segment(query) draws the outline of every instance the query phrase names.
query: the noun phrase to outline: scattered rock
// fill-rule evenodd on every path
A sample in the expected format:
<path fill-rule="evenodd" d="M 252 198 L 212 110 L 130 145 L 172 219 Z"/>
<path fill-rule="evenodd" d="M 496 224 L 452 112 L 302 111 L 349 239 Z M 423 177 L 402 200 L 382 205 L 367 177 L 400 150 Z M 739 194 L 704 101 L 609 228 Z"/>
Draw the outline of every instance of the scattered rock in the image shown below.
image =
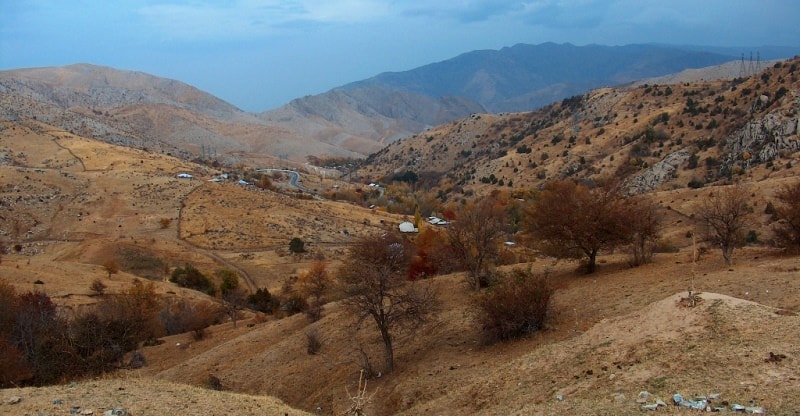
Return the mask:
<path fill-rule="evenodd" d="M 694 397 L 694 399 L 688 399 L 677 393 L 673 395 L 673 401 L 676 406 L 694 410 L 699 410 L 709 412 L 726 412 L 729 410 L 736 412 L 740 412 L 752 414 L 766 414 L 766 408 L 755 405 L 755 400 L 750 401 L 751 406 L 745 406 L 738 404 L 731 404 L 728 410 L 728 401 L 722 401 L 716 406 L 712 405 L 714 401 L 720 400 L 721 396 L 719 393 L 713 393 L 706 396 L 701 395 Z M 648 405 L 642 406 L 642 410 L 656 410 L 658 406 Z"/>
<path fill-rule="evenodd" d="M 732 404 L 731 409 L 737 412 L 742 412 L 752 414 L 766 414 L 766 409 L 762 407 L 756 406 L 745 406 L 737 404 Z"/>
<path fill-rule="evenodd" d="M 127 412 L 124 409 L 120 408 L 116 408 L 105 411 L 102 416 L 128 416 Z"/>
<path fill-rule="evenodd" d="M 636 402 L 642 404 L 646 403 L 649 399 L 651 397 L 651 393 L 647 391 L 641 391 L 638 395 Z"/>

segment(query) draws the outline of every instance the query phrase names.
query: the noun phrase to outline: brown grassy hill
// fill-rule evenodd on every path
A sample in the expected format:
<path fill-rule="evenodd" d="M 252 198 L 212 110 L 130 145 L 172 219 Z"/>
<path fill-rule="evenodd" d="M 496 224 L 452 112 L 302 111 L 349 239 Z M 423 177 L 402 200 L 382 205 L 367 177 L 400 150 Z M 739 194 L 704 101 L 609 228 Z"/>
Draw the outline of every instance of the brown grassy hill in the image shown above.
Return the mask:
<path fill-rule="evenodd" d="M 480 328 L 474 319 L 474 297 L 460 273 L 419 281 L 438 290 L 442 310 L 433 323 L 396 339 L 396 372 L 369 380 L 367 414 L 640 414 L 639 391 L 646 390 L 667 401 L 675 392 L 688 396 L 717 393 L 730 404 L 754 402 L 774 414 L 795 414 L 798 408 L 798 330 L 800 306 L 800 261 L 775 249 L 752 247 L 735 252 L 733 266 L 725 266 L 714 247 L 692 264 L 691 211 L 714 187 L 690 188 L 685 185 L 692 176 L 718 182 L 722 165 L 749 187 L 760 237 L 771 233 L 765 207 L 780 185 L 795 183 L 797 131 L 787 121 L 796 119 L 797 81 L 790 62 L 749 80 L 697 84 L 665 86 L 597 91 L 582 99 L 555 104 L 544 113 L 481 115 L 430 131 L 430 136 L 397 144 L 376 156 L 392 170 L 424 167 L 454 173 L 449 186 L 481 194 L 500 185 L 480 182 L 481 175 L 513 179 L 511 190 L 542 183 L 537 174 L 543 169 L 546 177 L 599 177 L 611 170 L 627 179 L 643 172 L 662 158 L 689 145 L 699 161 L 696 169 L 683 165 L 651 194 L 664 211 L 664 242 L 683 251 L 657 254 L 655 263 L 630 269 L 624 254 L 603 253 L 598 272 L 590 276 L 577 273 L 578 263 L 533 257 L 518 266 L 549 274 L 555 289 L 545 329 L 525 339 L 488 346 L 481 343 Z M 88 286 L 99 278 L 112 294 L 125 289 L 134 278 L 152 279 L 160 296 L 206 303 L 216 300 L 165 281 L 168 272 L 189 262 L 208 274 L 225 267 L 238 271 L 248 285 L 276 291 L 316 259 L 328 259 L 334 268 L 356 237 L 395 229 L 402 216 L 348 203 L 314 199 L 292 188 L 280 173 L 269 176 L 280 192 L 207 181 L 221 172 L 162 154 L 117 146 L 77 135 L 38 120 L 26 119 L 3 123 L 0 133 L 0 239 L 7 248 L 0 264 L 0 277 L 21 291 L 38 290 L 50 295 L 66 314 L 98 300 Z M 248 312 L 236 329 L 228 322 L 210 328 L 201 340 L 188 333 L 162 337 L 162 344 L 142 349 L 149 366 L 68 387 L 0 390 L 0 413 L 68 412 L 73 404 L 97 410 L 123 405 L 134 414 L 248 414 L 288 412 L 264 396 L 273 396 L 294 408 L 313 413 L 341 414 L 351 403 L 361 369 L 369 364 L 380 372 L 381 339 L 367 321 L 359 328 L 338 302 L 325 304 L 322 319 L 311 324 L 302 314 L 281 319 Z M 302 173 L 305 188 L 359 195 L 362 186 Z M 574 152 L 594 161 L 592 166 L 565 175 Z M 680 302 L 692 285 L 703 294 L 699 306 L 688 308 Z M 293 236 L 307 241 L 309 253 L 290 255 L 287 244 Z M 206 386 L 211 374 L 233 395 L 189 388 Z M 572 131 L 572 115 L 581 104 L 576 141 L 552 139 Z M 646 127 L 663 128 L 669 139 L 647 142 Z M 786 132 L 765 143 L 742 131 Z M 323 341 L 319 355 L 306 353 L 309 333 Z M 683 113 L 690 98 L 710 112 Z M 109 276 L 103 264 L 114 259 L 122 271 Z M 665 111 L 672 111 L 666 125 L 651 122 Z M 11 395 L 24 398 L 20 404 L 4 404 Z M 193 173 L 194 180 L 175 178 L 178 172 Z M 464 171 L 477 178 L 457 184 Z M 735 119 L 737 108 L 754 119 Z M 52 408 L 54 398 L 61 398 L 65 408 Z M 512 147 L 510 138 L 527 131 Z M 645 135 L 621 145 L 644 129 Z M 778 84 L 787 90 L 778 101 Z M 723 112 L 710 115 L 718 103 Z M 552 155 L 543 161 L 538 152 Z M 714 119 L 718 127 L 705 128 Z"/>
<path fill-rule="evenodd" d="M 396 142 L 369 157 L 359 173 L 369 180 L 390 179 L 393 175 L 407 171 L 415 172 L 450 202 L 472 192 L 485 193 L 492 189 L 523 190 L 538 186 L 548 180 L 563 178 L 594 180 L 609 177 L 634 184 L 635 192 L 684 187 L 691 181 L 699 185 L 751 173 L 760 178 L 776 175 L 796 164 L 793 160 L 800 146 L 797 135 L 798 111 L 800 101 L 799 61 L 795 59 L 774 65 L 751 77 L 710 81 L 689 81 L 666 85 L 651 84 L 622 88 L 605 88 L 567 99 L 532 113 L 474 114 L 468 118 L 440 126 L 405 140 Z"/>
<path fill-rule="evenodd" d="M 0 133 L 0 203 L 4 207 L 0 219 L 0 239 L 9 251 L 8 256 L 27 259 L 45 269 L 46 263 L 88 265 L 92 276 L 102 275 L 101 266 L 110 260 L 117 262 L 123 271 L 152 279 L 163 280 L 168 269 L 189 262 L 206 271 L 229 266 L 248 274 L 253 284 L 272 288 L 280 287 L 283 279 L 316 258 L 337 257 L 355 237 L 397 226 L 400 217 L 343 203 L 296 197 L 292 190 L 281 193 L 227 183 L 207 182 L 221 172 L 172 157 L 83 138 L 39 122 L 3 123 Z M 309 253 L 302 257 L 288 256 L 288 243 L 293 236 L 308 240 Z M 12 276 L 12 284 L 39 280 L 52 283 L 60 278 L 41 269 L 36 278 Z M 332 179 L 323 181 L 303 174 L 303 183 L 310 187 L 332 187 Z M 77 292 L 86 292 L 93 277 L 85 281 Z M 176 178 L 178 172 L 194 174 L 194 179 Z M 289 187 L 279 177 L 274 185 Z"/>
<path fill-rule="evenodd" d="M 70 415 L 72 411 L 84 412 L 91 411 L 96 415 L 116 409 L 123 409 L 127 414 L 140 416 L 185 415 L 233 414 L 240 415 L 306 415 L 311 414 L 294 409 L 274 398 L 222 392 L 149 378 L 132 377 L 121 379 L 109 379 L 86 381 L 74 384 L 41 388 L 24 388 L 3 390 L 0 394 L 0 410 L 5 414 L 28 415 L 39 414 Z M 18 404 L 5 403 L 15 397 L 22 398 Z"/>
<path fill-rule="evenodd" d="M 557 288 L 546 330 L 524 340 L 491 346 L 481 345 L 479 329 L 471 317 L 470 292 L 460 275 L 438 277 L 424 283 L 437 287 L 444 310 L 436 321 L 421 330 L 398 339 L 397 371 L 369 381 L 368 391 L 373 397 L 367 414 L 586 414 L 638 414 L 640 405 L 634 401 L 642 389 L 667 400 L 676 392 L 685 396 L 718 393 L 729 403 L 746 403 L 753 399 L 774 414 L 790 414 L 800 405 L 794 392 L 798 387 L 796 332 L 798 303 L 798 261 L 759 249 L 744 252 L 731 270 L 723 266 L 718 256 L 710 255 L 691 267 L 688 252 L 660 255 L 656 263 L 640 269 L 627 269 L 622 257 L 605 257 L 601 273 L 588 277 L 573 274 L 575 263 L 536 262 L 532 266 L 537 270 L 550 269 Z M 328 304 L 322 320 L 312 324 L 300 315 L 267 324 L 258 321 L 234 331 L 229 324 L 216 328 L 209 339 L 193 343 L 188 336 L 172 337 L 164 345 L 144 349 L 152 364 L 140 374 L 203 386 L 210 373 L 220 378 L 225 388 L 251 394 L 272 394 L 298 408 L 313 411 L 319 407 L 323 414 L 339 414 L 347 408 L 364 361 L 361 350 L 375 363 L 380 360 L 378 335 L 368 325 L 357 331 L 337 304 Z M 694 267 L 694 286 L 704 293 L 698 307 L 691 308 L 681 304 Z M 314 330 L 324 342 L 320 353 L 313 356 L 306 353 L 306 334 Z M 769 362 L 770 352 L 788 357 L 778 362 Z"/>
<path fill-rule="evenodd" d="M 351 144 L 317 140 L 315 137 L 299 135 L 278 125 L 272 125 L 213 96 L 181 82 L 132 71 L 125 71 L 85 64 L 79 64 L 62 67 L 36 68 L 0 71 L 0 119 L 10 121 L 39 120 L 77 135 L 95 138 L 111 143 L 180 156 L 186 159 L 203 158 L 233 165 L 242 161 L 234 155 L 239 152 L 251 152 L 275 158 L 281 157 L 300 160 L 308 154 L 321 155 L 351 156 L 359 154 L 371 140 L 361 141 L 354 138 Z M 374 144 L 369 151 L 377 150 Z"/>

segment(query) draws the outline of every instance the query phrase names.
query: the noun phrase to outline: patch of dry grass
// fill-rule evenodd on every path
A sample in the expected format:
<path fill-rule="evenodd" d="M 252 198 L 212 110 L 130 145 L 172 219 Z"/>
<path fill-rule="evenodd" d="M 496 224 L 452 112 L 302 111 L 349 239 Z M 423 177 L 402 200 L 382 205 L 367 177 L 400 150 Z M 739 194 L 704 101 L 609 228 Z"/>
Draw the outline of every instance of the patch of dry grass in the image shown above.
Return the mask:
<path fill-rule="evenodd" d="M 223 415 L 306 415 L 311 414 L 297 410 L 274 398 L 265 396 L 255 396 L 207 389 L 150 378 L 129 377 L 125 378 L 108 378 L 40 388 L 15 388 L 0 390 L 0 413 L 21 415 L 30 414 L 69 415 L 77 405 L 81 411 L 92 410 L 96 416 L 110 409 L 122 408 L 132 415 L 141 416 L 184 415 L 188 416 Z M 5 403 L 12 397 L 19 397 L 23 400 L 16 404 Z"/>

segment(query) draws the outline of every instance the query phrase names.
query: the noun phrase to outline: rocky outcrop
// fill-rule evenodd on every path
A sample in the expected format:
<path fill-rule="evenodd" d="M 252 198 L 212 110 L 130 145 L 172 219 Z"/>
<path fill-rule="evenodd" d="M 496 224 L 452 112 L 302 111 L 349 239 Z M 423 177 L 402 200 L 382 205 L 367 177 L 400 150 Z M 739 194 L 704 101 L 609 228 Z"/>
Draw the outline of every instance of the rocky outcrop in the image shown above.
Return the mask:
<path fill-rule="evenodd" d="M 627 191 L 629 195 L 633 195 L 642 194 L 656 189 L 668 180 L 672 179 L 677 168 L 691 157 L 692 153 L 688 148 L 685 148 L 669 154 L 663 159 L 646 171 L 630 180 L 626 185 Z"/>
<path fill-rule="evenodd" d="M 730 171 L 736 165 L 744 168 L 776 159 L 783 152 L 791 153 L 800 151 L 800 140 L 797 133 L 800 128 L 800 120 L 797 116 L 787 117 L 777 112 L 773 112 L 760 119 L 749 122 L 744 127 L 729 138 L 727 144 L 727 155 L 723 163 L 722 172 Z"/>

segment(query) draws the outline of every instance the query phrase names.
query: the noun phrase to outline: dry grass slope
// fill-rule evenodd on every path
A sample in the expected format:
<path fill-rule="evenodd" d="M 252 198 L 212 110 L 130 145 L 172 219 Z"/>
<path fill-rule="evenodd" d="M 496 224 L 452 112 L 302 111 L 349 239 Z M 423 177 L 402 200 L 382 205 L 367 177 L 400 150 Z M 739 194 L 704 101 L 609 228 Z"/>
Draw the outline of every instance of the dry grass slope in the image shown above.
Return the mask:
<path fill-rule="evenodd" d="M 369 381 L 369 414 L 639 414 L 635 397 L 643 389 L 667 400 L 674 392 L 686 395 L 720 393 L 725 401 L 746 403 L 753 400 L 773 414 L 798 414 L 799 368 L 800 259 L 765 247 L 746 248 L 735 253 L 733 266 L 726 267 L 714 249 L 692 266 L 687 232 L 696 231 L 690 216 L 693 209 L 714 187 L 691 189 L 684 186 L 689 177 L 709 171 L 680 168 L 673 179 L 652 195 L 664 209 L 665 239 L 683 251 L 656 255 L 656 262 L 631 270 L 623 254 L 603 254 L 598 272 L 589 277 L 575 273 L 578 263 L 537 259 L 529 265 L 537 272 L 549 271 L 555 291 L 545 329 L 526 339 L 489 346 L 480 344 L 480 330 L 474 322 L 471 294 L 460 274 L 441 276 L 419 282 L 438 289 L 443 309 L 436 322 L 397 339 L 396 372 Z M 10 248 L 0 264 L 0 276 L 21 291 L 42 290 L 67 311 L 96 302 L 88 286 L 98 278 L 115 294 L 137 277 L 129 269 L 108 277 L 102 265 L 105 260 L 139 257 L 163 262 L 169 269 L 191 263 L 207 273 L 223 267 L 244 271 L 255 286 L 278 290 L 288 277 L 305 269 L 318 257 L 335 263 L 357 237 L 395 227 L 403 217 L 344 203 L 293 198 L 284 194 L 204 181 L 220 172 L 164 155 L 116 146 L 76 135 L 35 120 L 3 123 L 0 133 L 0 237 Z M 71 386 L 2 390 L 0 397 L 22 396 L 22 403 L 0 406 L 0 413 L 68 412 L 72 404 L 99 410 L 118 405 L 138 414 L 301 414 L 263 396 L 274 396 L 298 410 L 340 415 L 349 405 L 362 365 L 380 362 L 380 340 L 368 326 L 358 329 L 337 302 L 326 305 L 321 320 L 311 323 L 302 315 L 279 319 L 248 315 L 236 329 L 227 323 L 210 328 L 208 337 L 195 341 L 189 333 L 165 337 L 162 345 L 144 348 L 149 367 Z M 494 189 L 478 179 L 491 174 L 514 179 L 514 188 L 539 185 L 538 171 L 554 178 L 579 155 L 591 160 L 597 175 L 619 170 L 632 148 L 622 138 L 642 129 L 662 111 L 681 112 L 687 98 L 680 94 L 698 89 L 706 100 L 720 95 L 729 103 L 744 87 L 755 89 L 756 78 L 732 91 L 727 81 L 673 86 L 673 100 L 638 87 L 629 91 L 599 90 L 587 96 L 578 139 L 570 145 L 571 119 L 550 120 L 548 114 L 482 115 L 432 130 L 429 139 L 403 141 L 375 158 L 387 167 L 371 165 L 375 176 L 395 169 L 443 166 L 458 175 L 473 168 L 476 181 L 462 185 L 478 194 Z M 784 152 L 772 168 L 760 163 L 737 176 L 753 191 L 751 203 L 761 224 L 767 224 L 766 203 L 779 186 L 796 181 L 797 153 Z M 718 139 L 729 127 L 695 129 L 689 122 L 708 124 L 710 115 L 687 118 L 683 128 L 670 116 L 668 151 L 711 135 Z M 532 154 L 510 150 L 501 156 L 497 136 L 510 138 L 511 128 L 553 123 L 515 143 L 531 147 Z M 163 296 L 210 301 L 204 294 L 175 287 L 156 273 L 156 291 Z M 685 295 L 692 275 L 703 300 L 696 308 L 679 307 L 678 298 Z M 315 329 L 323 339 L 319 355 L 306 354 L 306 333 Z M 785 101 L 774 105 L 788 117 L 798 97 L 795 79 Z M 288 242 L 294 236 L 307 241 L 309 254 L 289 255 Z M 206 384 L 210 374 L 219 378 L 224 388 L 239 394 L 196 389 Z M 718 146 L 696 151 L 703 157 L 720 157 Z M 176 172 L 193 172 L 195 180 L 177 180 Z M 770 238 L 769 225 L 759 225 L 759 235 Z M 332 180 L 316 180 L 314 187 L 332 187 Z M 770 353 L 786 355 L 781 361 L 769 361 Z M 61 399 L 63 408 L 53 408 L 52 399 Z M 540 152 L 549 152 L 551 157 L 542 162 Z M 646 156 L 649 165 L 659 157 Z M 596 116 L 605 124 L 594 126 Z M 561 133 L 566 139 L 552 142 Z"/>

